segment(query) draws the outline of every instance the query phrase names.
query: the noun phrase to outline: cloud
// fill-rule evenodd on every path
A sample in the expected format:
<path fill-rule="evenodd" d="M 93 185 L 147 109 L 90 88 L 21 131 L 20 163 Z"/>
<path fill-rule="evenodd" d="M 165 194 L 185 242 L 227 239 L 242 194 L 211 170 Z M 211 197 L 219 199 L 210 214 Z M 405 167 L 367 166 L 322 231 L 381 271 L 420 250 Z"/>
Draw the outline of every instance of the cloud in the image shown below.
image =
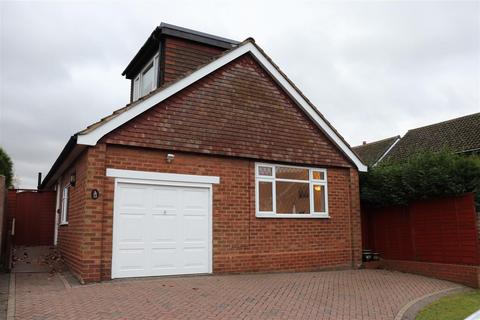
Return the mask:
<path fill-rule="evenodd" d="M 252 36 L 352 145 L 404 133 L 410 128 L 480 111 L 480 33 L 479 2 L 398 2 L 234 1 L 180 1 L 159 3 L 158 2 L 58 2 L 44 3 L 0 2 L 0 143 L 14 159 L 16 175 L 22 187 L 36 187 L 36 172 L 41 171 L 46 174 L 70 136 L 128 102 L 130 84 L 120 74 L 154 28 L 162 21 L 239 40 Z"/>

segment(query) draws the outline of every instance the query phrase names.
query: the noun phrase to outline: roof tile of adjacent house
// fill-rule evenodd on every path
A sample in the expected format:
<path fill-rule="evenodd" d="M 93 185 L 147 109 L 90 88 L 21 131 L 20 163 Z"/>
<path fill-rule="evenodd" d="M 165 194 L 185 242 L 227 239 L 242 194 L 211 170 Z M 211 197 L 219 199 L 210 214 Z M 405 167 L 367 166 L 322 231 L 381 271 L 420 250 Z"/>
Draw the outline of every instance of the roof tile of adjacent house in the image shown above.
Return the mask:
<path fill-rule="evenodd" d="M 370 166 L 372 166 L 376 164 L 394 144 L 396 142 L 400 139 L 400 135 L 392 137 L 377 141 L 353 147 L 353 151 L 357 154 L 364 163 Z"/>
<path fill-rule="evenodd" d="M 425 152 L 436 152 L 445 150 L 457 153 L 463 153 L 467 152 L 480 151 L 480 113 L 477 113 L 465 116 L 434 124 L 409 130 L 405 135 L 385 157 L 386 161 L 391 160 L 400 161 L 405 159 L 416 153 Z"/>

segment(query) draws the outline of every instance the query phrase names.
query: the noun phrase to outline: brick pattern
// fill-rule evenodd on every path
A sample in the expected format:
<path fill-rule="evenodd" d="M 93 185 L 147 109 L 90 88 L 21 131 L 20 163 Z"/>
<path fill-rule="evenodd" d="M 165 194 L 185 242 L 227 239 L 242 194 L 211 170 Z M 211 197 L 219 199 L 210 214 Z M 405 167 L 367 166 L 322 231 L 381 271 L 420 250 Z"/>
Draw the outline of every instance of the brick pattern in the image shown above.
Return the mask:
<path fill-rule="evenodd" d="M 112 238 L 114 179 L 105 177 L 106 168 L 220 176 L 221 183 L 213 187 L 213 265 L 215 273 L 230 272 L 294 271 L 316 270 L 334 267 L 350 267 L 359 263 L 360 240 L 355 236 L 353 220 L 359 222 L 359 212 L 351 207 L 351 200 L 348 194 L 355 194 L 358 184 L 350 190 L 351 174 L 355 180 L 357 176 L 353 169 L 343 168 L 328 168 L 330 219 L 261 219 L 255 217 L 254 161 L 241 159 L 183 153 L 176 153 L 175 161 L 170 164 L 165 161 L 166 155 L 164 151 L 102 144 L 88 150 L 71 170 L 77 170 L 77 186 L 71 190 L 71 199 L 69 225 L 60 227 L 59 247 L 67 263 L 78 277 L 87 282 L 110 279 Z M 101 196 L 96 200 L 90 199 L 91 189 L 99 189 Z M 82 203 L 82 209 L 78 208 L 78 203 Z"/>
<path fill-rule="evenodd" d="M 390 270 L 394 270 L 422 275 L 450 281 L 466 285 L 471 287 L 478 288 L 480 287 L 480 266 L 449 264 L 413 261 L 401 260 L 382 260 L 380 263 L 380 267 L 385 268 Z"/>
<path fill-rule="evenodd" d="M 354 169 L 342 168 L 328 168 L 330 219 L 259 219 L 255 217 L 254 161 L 250 160 L 180 153 L 176 153 L 175 161 L 171 164 L 165 163 L 166 152 L 136 148 L 100 144 L 83 155 L 69 171 L 77 173 L 77 185 L 70 191 L 69 225 L 60 227 L 59 238 L 59 247 L 67 263 L 78 277 L 87 282 L 109 279 L 111 271 L 111 259 L 114 187 L 113 179 L 104 177 L 106 168 L 137 170 L 220 176 L 221 184 L 215 185 L 213 191 L 214 203 L 213 234 L 214 272 L 306 271 L 332 267 L 359 265 L 360 261 L 360 239 L 358 235 L 359 214 L 358 205 L 358 175 Z M 91 189 L 98 189 L 102 196 L 97 200 L 90 199 Z M 68 181 L 69 173 L 64 180 Z"/>
<path fill-rule="evenodd" d="M 39 278 L 38 274 L 30 278 L 17 273 L 16 312 L 16 319 L 60 319 L 64 320 L 101 319 L 182 319 L 186 320 L 213 319 L 322 319 L 330 320 L 345 319 L 359 319 L 380 320 L 393 319 L 403 306 L 412 301 L 425 295 L 456 287 L 453 283 L 410 274 L 377 270 L 351 270 L 347 271 L 271 274 L 151 278 L 139 280 L 116 281 L 75 287 L 62 290 L 57 275 L 47 281 Z"/>
<path fill-rule="evenodd" d="M 189 72 L 196 69 L 200 66 L 206 63 L 214 57 L 220 54 L 224 49 L 183 39 L 172 37 L 166 37 L 164 41 L 164 56 L 163 77 L 164 83 L 169 83 L 179 78 Z"/>
<path fill-rule="evenodd" d="M 351 168 L 350 170 L 350 207 L 351 215 L 350 226 L 351 230 L 352 252 L 352 262 L 355 267 L 360 267 L 362 263 L 362 234 L 361 217 L 360 200 L 360 196 L 359 175 L 356 169 Z"/>
<path fill-rule="evenodd" d="M 250 55 L 246 54 L 140 115 L 135 119 L 108 134 L 103 140 L 108 143 L 172 150 L 288 162 L 292 163 L 343 166 L 347 167 L 351 166 L 344 156 L 269 76 L 253 59 Z"/>
<path fill-rule="evenodd" d="M 85 224 L 85 218 L 86 196 L 85 196 L 87 172 L 87 153 L 83 152 L 76 160 L 65 172 L 61 179 L 61 184 L 62 188 L 69 183 L 70 175 L 76 173 L 76 183 L 75 187 L 71 187 L 69 191 L 68 220 L 68 224 L 58 226 L 58 240 L 57 244 L 58 248 L 61 253 L 63 258 L 73 273 L 79 276 L 85 273 L 86 264 L 84 260 L 84 256 L 85 240 L 84 236 L 87 232 Z"/>

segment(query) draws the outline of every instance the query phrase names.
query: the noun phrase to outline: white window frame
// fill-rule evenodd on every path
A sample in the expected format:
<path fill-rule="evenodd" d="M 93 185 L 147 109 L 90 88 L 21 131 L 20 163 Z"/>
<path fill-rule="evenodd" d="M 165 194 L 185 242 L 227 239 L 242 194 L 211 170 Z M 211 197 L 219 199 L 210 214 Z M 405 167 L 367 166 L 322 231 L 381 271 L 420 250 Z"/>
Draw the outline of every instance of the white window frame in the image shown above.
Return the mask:
<path fill-rule="evenodd" d="M 70 184 L 68 184 L 63 187 L 62 191 L 61 200 L 61 208 L 60 225 L 67 225 L 68 223 L 68 216 L 69 198 L 69 194 Z"/>
<path fill-rule="evenodd" d="M 327 169 L 323 168 L 309 167 L 305 167 L 288 165 L 265 163 L 255 163 L 255 195 L 256 217 L 261 218 L 329 218 L 328 199 L 328 186 Z M 309 184 L 310 213 L 303 214 L 293 213 L 282 213 L 280 214 L 276 213 L 276 181 L 307 183 Z M 277 167 L 300 168 L 309 170 L 309 180 L 299 180 L 276 178 L 275 169 Z M 272 211 L 259 211 L 259 182 L 272 182 Z M 313 189 L 314 185 L 322 185 L 325 189 L 325 212 L 314 212 L 314 196 Z M 272 170 L 272 176 L 267 176 L 259 175 L 258 170 L 259 167 L 270 167 Z M 313 179 L 313 171 L 318 171 L 323 172 L 324 178 L 323 180 L 319 180 Z"/>
<path fill-rule="evenodd" d="M 134 76 L 133 85 L 133 101 L 135 101 L 143 97 L 141 94 L 141 89 L 143 86 L 143 74 L 146 69 L 153 63 L 154 79 L 150 92 L 156 89 L 157 88 L 158 78 L 159 55 L 159 53 L 157 53 L 152 59 L 148 61 L 135 78 Z"/>

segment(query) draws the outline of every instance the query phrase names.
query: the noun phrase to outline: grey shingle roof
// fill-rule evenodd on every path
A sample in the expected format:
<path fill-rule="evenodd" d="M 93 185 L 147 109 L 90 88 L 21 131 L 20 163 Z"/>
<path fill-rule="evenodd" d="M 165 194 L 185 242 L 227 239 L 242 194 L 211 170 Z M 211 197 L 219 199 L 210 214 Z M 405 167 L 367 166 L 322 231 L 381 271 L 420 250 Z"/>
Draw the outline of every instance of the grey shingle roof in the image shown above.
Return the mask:
<path fill-rule="evenodd" d="M 410 130 L 404 136 L 385 157 L 384 160 L 403 160 L 417 153 L 426 152 L 436 152 L 445 150 L 457 153 L 462 153 L 480 150 L 480 113 L 476 113 L 470 115 Z"/>
<path fill-rule="evenodd" d="M 353 147 L 353 151 L 359 156 L 362 162 L 370 166 L 374 165 L 385 153 L 401 136 L 395 136 L 389 138 L 365 144 Z"/>

